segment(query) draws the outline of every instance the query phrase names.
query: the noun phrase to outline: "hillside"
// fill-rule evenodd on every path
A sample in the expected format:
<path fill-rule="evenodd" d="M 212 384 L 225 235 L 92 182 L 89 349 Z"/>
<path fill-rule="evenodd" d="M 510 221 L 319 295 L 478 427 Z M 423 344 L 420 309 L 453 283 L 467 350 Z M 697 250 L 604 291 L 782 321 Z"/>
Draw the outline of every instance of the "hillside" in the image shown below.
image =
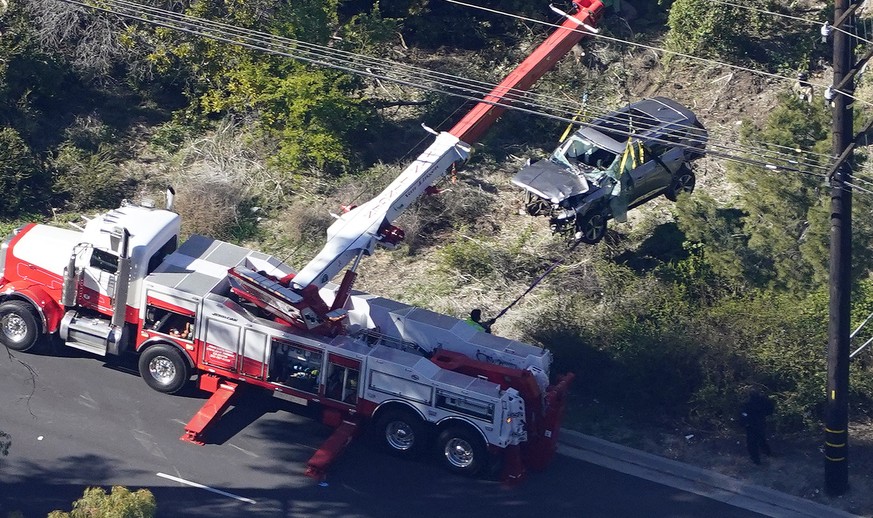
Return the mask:
<path fill-rule="evenodd" d="M 477 306 L 489 318 L 511 303 L 555 261 L 565 262 L 495 324 L 495 333 L 551 348 L 558 369 L 578 374 L 567 426 L 863 514 L 873 515 L 873 443 L 868 432 L 873 393 L 869 351 L 852 364 L 851 492 L 833 500 L 822 494 L 821 425 L 827 322 L 827 189 L 822 178 L 741 162 L 772 153 L 788 155 L 812 172 L 822 170 L 830 155 L 830 112 L 821 95 L 829 80 L 830 45 L 820 43 L 819 26 L 804 21 L 829 19 L 833 11 L 822 1 L 751 1 L 749 11 L 712 0 L 625 1 L 625 11 L 610 10 L 601 23 L 604 38 L 588 38 L 536 85 L 536 92 L 574 112 L 600 113 L 649 96 L 669 96 L 693 110 L 710 133 L 710 147 L 736 159 L 707 155 L 695 162 L 696 192 L 673 203 L 661 197 L 630 211 L 628 223 L 610 222 L 604 241 L 568 252 L 566 236 L 553 236 L 545 219 L 523 215 L 522 193 L 509 182 L 527 159 L 547 156 L 566 127 L 564 121 L 509 111 L 485 137 L 466 166 L 438 184 L 442 194 L 422 198 L 396 223 L 407 231 L 406 243 L 396 251 L 381 250 L 361 263 L 358 288 L 462 318 Z M 0 11 L 0 188 L 8 202 L 0 209 L 4 230 L 31 219 L 61 222 L 138 195 L 159 198 L 166 183 L 174 185 L 185 233 L 203 233 L 261 249 L 300 267 L 318 251 L 332 216 L 342 205 L 361 203 L 384 187 L 431 138 L 419 124 L 446 131 L 470 106 L 469 102 L 412 86 L 308 65 L 290 59 L 83 11 L 52 0 L 21 0 Z M 552 30 L 546 25 L 439 1 L 312 1 L 276 6 L 261 0 L 244 0 L 232 9 L 216 0 L 178 4 L 187 14 L 321 44 L 327 49 L 371 55 L 375 66 L 391 67 L 387 60 L 489 84 L 498 81 Z M 748 463 L 736 414 L 748 388 L 763 390 L 778 403 L 772 422 L 777 457 L 762 469 Z M 871 195 L 859 191 L 855 205 L 853 323 L 873 313 Z M 538 20 L 555 20 L 537 1 L 488 2 L 493 8 Z M 869 79 L 863 77 L 857 90 L 856 121 L 869 117 Z M 797 99 L 794 77 L 807 72 L 814 94 L 812 102 Z M 869 175 L 869 163 L 859 160 L 858 176 Z"/>

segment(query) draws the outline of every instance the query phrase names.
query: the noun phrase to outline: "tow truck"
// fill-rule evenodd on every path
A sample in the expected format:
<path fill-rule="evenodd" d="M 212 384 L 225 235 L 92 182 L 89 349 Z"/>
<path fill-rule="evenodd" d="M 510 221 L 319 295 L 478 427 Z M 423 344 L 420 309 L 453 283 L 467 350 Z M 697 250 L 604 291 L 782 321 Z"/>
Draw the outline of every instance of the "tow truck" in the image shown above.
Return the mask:
<path fill-rule="evenodd" d="M 559 28 L 448 132 L 438 133 L 433 143 L 375 198 L 344 213 L 327 231 L 327 243 L 299 272 L 271 255 L 197 234 L 179 244 L 181 223 L 169 191 L 165 209 L 150 203 L 123 203 L 120 207 L 90 218 L 73 229 L 31 223 L 16 230 L 0 246 L 0 342 L 10 349 L 29 352 L 54 336 L 67 346 L 105 357 L 136 354 L 140 375 L 151 388 L 170 395 L 180 392 L 192 382 L 212 395 L 186 425 L 181 440 L 203 444 L 209 429 L 233 402 L 242 384 L 268 390 L 276 397 L 318 410 L 323 422 L 336 429 L 308 462 L 307 474 L 319 479 L 367 423 L 386 450 L 402 456 L 416 456 L 435 447 L 443 464 L 452 472 L 473 475 L 499 457 L 504 481 L 520 480 L 527 469 L 544 469 L 554 454 L 571 374 L 550 378 L 551 353 L 546 349 L 481 332 L 459 319 L 352 289 L 359 261 L 379 244 L 392 249 L 403 239 L 403 231 L 392 224 L 396 217 L 448 171 L 469 157 L 471 146 L 497 120 L 511 102 L 506 95 L 525 91 L 592 28 L 603 7 L 599 0 L 574 0 L 574 9 Z M 338 285 L 330 281 L 351 263 Z"/>

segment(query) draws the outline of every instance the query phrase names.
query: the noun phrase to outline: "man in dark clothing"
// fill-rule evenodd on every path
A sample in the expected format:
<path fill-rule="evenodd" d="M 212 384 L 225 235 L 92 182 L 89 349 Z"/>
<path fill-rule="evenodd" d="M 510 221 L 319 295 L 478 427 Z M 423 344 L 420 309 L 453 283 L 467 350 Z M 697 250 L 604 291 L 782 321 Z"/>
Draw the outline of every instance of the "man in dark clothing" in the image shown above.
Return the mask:
<path fill-rule="evenodd" d="M 762 452 L 766 455 L 771 455 L 771 451 L 766 439 L 766 417 L 772 414 L 774 410 L 774 404 L 769 398 L 756 391 L 752 391 L 742 408 L 741 415 L 741 420 L 746 429 L 746 439 L 748 451 L 751 459 L 755 464 L 760 464 L 760 453 Z"/>

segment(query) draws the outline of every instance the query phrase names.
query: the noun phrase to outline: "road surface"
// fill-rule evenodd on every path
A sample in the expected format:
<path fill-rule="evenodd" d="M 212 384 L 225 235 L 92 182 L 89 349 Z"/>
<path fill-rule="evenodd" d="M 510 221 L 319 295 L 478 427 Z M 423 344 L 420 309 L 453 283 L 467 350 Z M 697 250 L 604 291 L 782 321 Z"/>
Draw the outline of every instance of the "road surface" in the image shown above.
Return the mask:
<path fill-rule="evenodd" d="M 91 356 L 62 348 L 50 354 L 11 354 L 0 348 L 0 429 L 12 434 L 13 442 L 9 456 L 0 460 L 0 517 L 18 509 L 26 516 L 44 516 L 53 509 L 68 510 L 87 485 L 148 487 L 158 499 L 158 516 L 371 517 L 475 516 L 480 517 L 575 516 L 645 517 L 750 517 L 758 514 L 560 455 L 546 472 L 531 474 L 520 487 L 506 489 L 493 479 L 467 479 L 445 472 L 431 462 L 400 460 L 374 450 L 371 442 L 360 438 L 332 470 L 324 485 L 303 476 L 306 461 L 331 430 L 269 397 L 244 395 L 211 433 L 211 443 L 201 447 L 179 440 L 184 424 L 204 402 L 203 395 L 167 396 L 149 389 L 137 374 Z"/>

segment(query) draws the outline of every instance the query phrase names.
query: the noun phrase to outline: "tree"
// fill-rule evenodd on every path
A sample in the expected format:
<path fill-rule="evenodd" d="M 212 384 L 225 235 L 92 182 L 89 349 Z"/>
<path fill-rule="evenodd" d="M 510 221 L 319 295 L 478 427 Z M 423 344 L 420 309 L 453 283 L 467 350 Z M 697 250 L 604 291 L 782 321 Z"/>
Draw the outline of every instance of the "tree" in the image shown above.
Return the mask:
<path fill-rule="evenodd" d="M 801 172 L 768 171 L 757 165 L 732 163 L 728 165 L 729 175 L 738 193 L 736 201 L 723 208 L 710 198 L 695 195 L 693 200 L 684 200 L 677 205 L 677 223 L 690 240 L 704 245 L 706 258 L 719 275 L 755 286 L 802 292 L 806 292 L 824 283 L 827 277 L 829 218 L 829 189 L 821 176 L 804 172 L 819 173 L 830 150 L 830 112 L 823 102 L 808 104 L 790 96 L 783 96 L 759 129 L 747 123 L 740 138 L 744 146 L 767 147 L 774 153 L 785 153 L 787 148 L 807 150 L 797 158 Z M 853 256 L 855 276 L 863 277 L 871 269 L 871 227 L 865 218 L 855 218 Z M 857 196 L 854 208 L 855 214 L 868 214 L 871 209 L 869 197 Z"/>
<path fill-rule="evenodd" d="M 166 29 L 158 29 L 153 31 L 154 49 L 149 58 L 160 74 L 178 74 L 180 69 L 187 76 L 186 87 L 190 103 L 189 113 L 195 117 L 229 114 L 252 120 L 263 135 L 278 141 L 279 151 L 273 159 L 280 170 L 302 172 L 317 170 L 338 174 L 348 169 L 355 145 L 367 134 L 364 128 L 375 121 L 375 111 L 361 102 L 358 92 L 362 85 L 359 79 L 344 73 L 307 66 L 288 57 L 272 55 Z M 186 14 L 213 20 L 243 28 L 250 28 L 284 37 L 324 45 L 331 41 L 331 34 L 338 29 L 336 1 L 308 1 L 278 4 L 261 0 L 245 0 L 228 9 L 222 2 L 208 1 L 193 3 L 186 10 Z M 151 28 L 141 28 L 148 33 Z"/>
<path fill-rule="evenodd" d="M 762 22 L 762 18 L 756 11 L 711 2 L 707 0 L 676 0 L 672 5 L 668 18 L 669 31 L 666 40 L 667 47 L 675 51 L 702 57 L 712 58 L 741 56 L 747 52 L 751 44 L 751 37 Z"/>
<path fill-rule="evenodd" d="M 113 486 L 109 495 L 101 488 L 86 488 L 83 497 L 73 503 L 73 508 L 71 512 L 65 512 L 57 510 L 51 512 L 47 518 L 151 518 L 155 515 L 156 503 L 153 495 L 148 489 L 142 489 L 132 492 L 123 486 Z"/>

